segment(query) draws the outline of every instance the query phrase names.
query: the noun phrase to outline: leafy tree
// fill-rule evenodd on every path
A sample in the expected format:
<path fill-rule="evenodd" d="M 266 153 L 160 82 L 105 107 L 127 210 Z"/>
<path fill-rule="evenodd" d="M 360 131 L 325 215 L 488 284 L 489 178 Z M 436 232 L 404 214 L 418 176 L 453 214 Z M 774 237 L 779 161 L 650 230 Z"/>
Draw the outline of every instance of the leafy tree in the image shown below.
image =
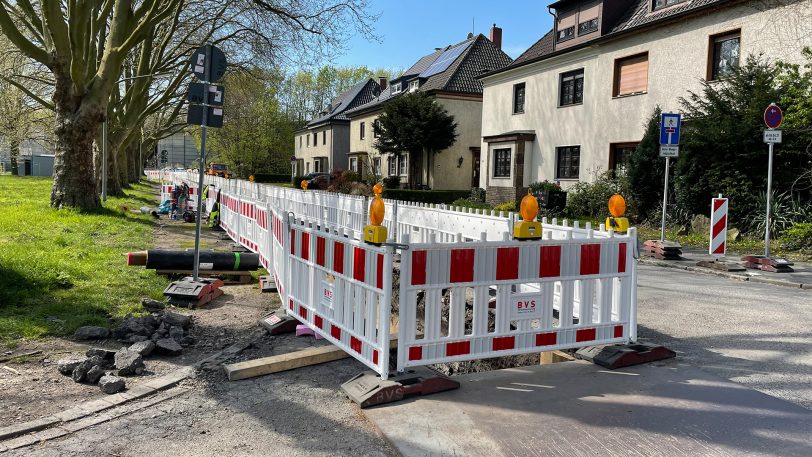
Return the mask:
<path fill-rule="evenodd" d="M 641 141 L 631 155 L 626 168 L 631 191 L 638 206 L 639 215 L 642 220 L 652 218 L 661 206 L 665 165 L 665 160 L 659 156 L 659 138 L 661 110 L 658 105 L 645 125 L 645 133 Z M 671 180 L 673 180 L 673 173 L 671 173 Z"/>
<path fill-rule="evenodd" d="M 812 48 L 807 47 L 802 50 L 807 62 L 802 65 L 794 64 L 778 63 L 777 67 L 781 72 L 777 79 L 781 87 L 781 97 L 780 106 L 792 108 L 786 110 L 781 129 L 785 132 L 784 141 L 781 148 L 793 147 L 803 150 L 807 161 L 806 170 L 800 174 L 793 184 L 793 190 L 806 194 L 812 187 Z"/>
<path fill-rule="evenodd" d="M 443 107 L 427 94 L 418 91 L 398 97 L 387 103 L 378 119 L 379 124 L 379 136 L 375 143 L 375 148 L 383 154 L 391 154 L 398 159 L 402 153 L 409 153 L 409 187 L 414 188 L 419 182 L 419 175 L 422 175 L 424 153 L 431 160 L 435 154 L 453 145 L 458 137 L 457 124 L 452 116 Z"/>
<path fill-rule="evenodd" d="M 763 112 L 770 103 L 781 99 L 781 91 L 775 77 L 776 68 L 759 57 L 749 56 L 742 66 L 735 68 L 727 79 L 721 82 L 703 82 L 702 93 L 690 92 L 688 97 L 680 100 L 685 116 L 681 141 L 681 157 L 676 166 L 675 189 L 678 203 L 693 214 L 707 214 L 711 197 L 721 193 L 730 199 L 730 220 L 748 222 L 756 208 L 758 191 L 766 188 L 767 164 L 767 148 L 763 141 Z M 785 145 L 776 147 L 773 170 L 773 189 L 788 189 L 803 169 L 803 151 Z M 791 112 L 793 107 L 785 105 L 784 110 Z"/>

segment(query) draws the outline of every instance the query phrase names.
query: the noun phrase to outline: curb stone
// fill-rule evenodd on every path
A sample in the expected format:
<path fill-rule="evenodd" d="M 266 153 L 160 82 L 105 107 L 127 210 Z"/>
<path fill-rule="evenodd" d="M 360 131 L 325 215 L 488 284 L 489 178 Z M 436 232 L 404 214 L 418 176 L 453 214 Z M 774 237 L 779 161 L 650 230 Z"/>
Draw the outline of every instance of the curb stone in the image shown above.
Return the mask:
<path fill-rule="evenodd" d="M 652 259 L 639 258 L 639 263 L 654 266 L 684 270 L 686 271 L 718 276 L 736 280 L 754 282 L 793 288 L 798 288 L 806 290 L 812 290 L 812 284 L 800 283 L 777 279 L 760 277 L 761 276 L 750 276 L 732 273 L 717 271 L 710 269 L 685 265 L 672 264 Z"/>

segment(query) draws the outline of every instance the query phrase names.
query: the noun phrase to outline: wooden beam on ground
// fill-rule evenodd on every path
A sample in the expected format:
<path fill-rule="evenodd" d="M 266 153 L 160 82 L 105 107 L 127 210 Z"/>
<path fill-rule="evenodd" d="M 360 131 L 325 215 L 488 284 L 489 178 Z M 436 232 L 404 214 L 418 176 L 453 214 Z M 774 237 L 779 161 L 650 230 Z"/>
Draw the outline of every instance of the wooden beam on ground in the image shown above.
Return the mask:
<path fill-rule="evenodd" d="M 570 361 L 574 361 L 576 359 L 569 354 L 558 350 L 552 351 L 546 351 L 540 353 L 540 365 L 543 365 Z"/>
<path fill-rule="evenodd" d="M 267 357 L 230 364 L 224 366 L 225 373 L 230 381 L 235 381 L 294 369 L 343 359 L 351 356 L 344 351 L 333 345 L 328 345 Z M 390 341 L 390 349 L 397 348 L 397 338 L 395 335 Z"/>

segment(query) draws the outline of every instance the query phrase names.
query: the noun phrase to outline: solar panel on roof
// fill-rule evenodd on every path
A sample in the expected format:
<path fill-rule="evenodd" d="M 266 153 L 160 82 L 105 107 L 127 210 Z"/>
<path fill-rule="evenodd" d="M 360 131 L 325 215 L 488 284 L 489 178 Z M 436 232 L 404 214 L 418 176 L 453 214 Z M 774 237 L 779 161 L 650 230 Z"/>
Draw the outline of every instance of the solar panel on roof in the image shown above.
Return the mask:
<path fill-rule="evenodd" d="M 430 66 L 419 75 L 420 77 L 425 78 L 435 75 L 444 71 L 470 46 L 471 42 L 469 41 L 454 48 L 447 50 Z"/>

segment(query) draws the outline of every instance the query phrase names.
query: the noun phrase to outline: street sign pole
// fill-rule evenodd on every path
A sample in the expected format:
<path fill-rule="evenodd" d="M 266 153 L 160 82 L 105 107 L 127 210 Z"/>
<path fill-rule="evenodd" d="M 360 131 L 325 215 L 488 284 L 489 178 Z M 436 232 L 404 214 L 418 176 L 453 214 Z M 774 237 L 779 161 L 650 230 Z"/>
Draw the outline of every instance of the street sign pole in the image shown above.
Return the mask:
<path fill-rule="evenodd" d="M 199 281 L 200 240 L 202 212 L 202 197 L 204 176 L 205 156 L 208 114 L 208 109 L 207 105 L 203 111 L 203 121 L 201 127 L 201 144 L 200 159 L 198 164 L 199 172 L 197 200 L 197 207 L 195 237 L 194 266 L 193 269 L 193 281 Z M 212 44 L 206 47 L 206 54 L 204 72 L 204 93 L 208 94 L 208 85 L 210 81 L 212 61 Z"/>
<path fill-rule="evenodd" d="M 783 115 L 782 111 L 775 103 L 771 103 L 765 110 L 763 117 L 765 123 L 768 129 L 764 133 L 764 139 L 768 144 L 768 171 L 765 218 L 765 257 L 770 257 L 770 227 L 771 205 L 772 173 L 773 166 L 774 144 L 782 141 L 781 131 L 777 130 L 780 126 L 783 119 Z"/>
<path fill-rule="evenodd" d="M 661 229 L 661 235 L 660 240 L 663 241 L 665 240 L 666 225 L 666 212 L 668 197 L 668 189 L 669 173 L 670 157 L 666 157 L 665 168 L 665 177 L 662 214 Z"/>
<path fill-rule="evenodd" d="M 770 257 L 770 230 L 771 196 L 772 176 L 774 143 L 768 143 L 769 147 L 768 172 L 766 202 L 765 232 L 765 257 Z"/>

